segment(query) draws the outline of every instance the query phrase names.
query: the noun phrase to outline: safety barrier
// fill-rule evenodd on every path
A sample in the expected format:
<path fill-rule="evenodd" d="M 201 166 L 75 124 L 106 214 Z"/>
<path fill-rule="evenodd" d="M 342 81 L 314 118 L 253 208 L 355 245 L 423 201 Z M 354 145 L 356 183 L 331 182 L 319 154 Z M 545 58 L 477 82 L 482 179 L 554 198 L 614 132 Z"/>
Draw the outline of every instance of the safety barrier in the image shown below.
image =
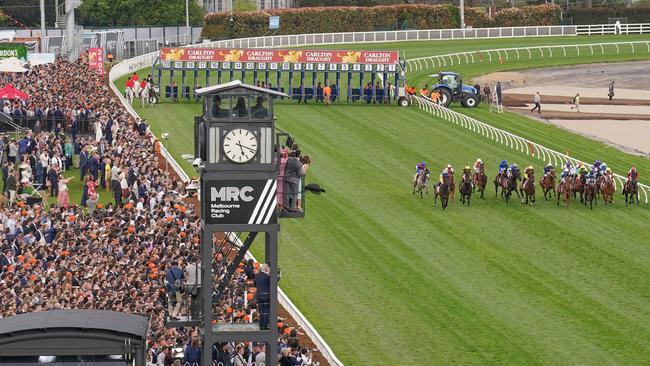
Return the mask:
<path fill-rule="evenodd" d="M 650 33 L 650 24 L 644 23 L 638 23 L 634 24 L 618 24 L 620 25 L 612 24 L 588 25 L 576 25 L 576 34 L 581 35 L 598 35 L 621 34 L 646 34 Z"/>
<path fill-rule="evenodd" d="M 407 71 L 418 71 L 465 64 L 470 64 L 486 62 L 508 60 L 512 57 L 518 60 L 523 59 L 532 59 L 538 56 L 539 58 L 550 57 L 554 57 L 554 53 L 563 57 L 567 56 L 567 50 L 575 50 L 578 56 L 583 52 L 587 52 L 587 55 L 605 54 L 607 46 L 614 46 L 616 50 L 616 55 L 620 53 L 622 47 L 630 47 L 632 53 L 634 53 L 639 49 L 650 53 L 650 41 L 611 42 L 557 45 L 524 47 L 512 48 L 499 48 L 428 56 L 415 58 L 406 60 Z"/>
<path fill-rule="evenodd" d="M 561 168 L 565 162 L 570 161 L 575 167 L 579 164 L 589 165 L 585 162 L 548 148 L 522 137 L 490 125 L 473 118 L 444 107 L 428 99 L 422 97 L 412 96 L 417 102 L 419 108 L 435 116 L 479 134 L 483 136 L 545 162 Z M 650 191 L 650 186 L 638 183 L 639 190 L 644 193 L 645 203 L 648 203 L 648 194 Z M 614 174 L 615 179 L 614 181 L 615 187 L 617 182 L 623 187 L 627 177 L 618 174 Z"/>

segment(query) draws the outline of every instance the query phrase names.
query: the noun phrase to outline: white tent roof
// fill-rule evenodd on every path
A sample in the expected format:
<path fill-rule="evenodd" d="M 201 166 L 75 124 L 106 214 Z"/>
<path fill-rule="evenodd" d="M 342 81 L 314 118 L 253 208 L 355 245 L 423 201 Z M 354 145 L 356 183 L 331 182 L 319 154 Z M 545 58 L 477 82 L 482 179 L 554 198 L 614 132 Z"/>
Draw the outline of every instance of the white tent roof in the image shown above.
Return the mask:
<path fill-rule="evenodd" d="M 0 60 L 0 72 L 25 72 L 28 70 L 22 66 L 25 65 L 23 64 L 25 63 L 14 57 L 13 57 L 2 60 Z"/>

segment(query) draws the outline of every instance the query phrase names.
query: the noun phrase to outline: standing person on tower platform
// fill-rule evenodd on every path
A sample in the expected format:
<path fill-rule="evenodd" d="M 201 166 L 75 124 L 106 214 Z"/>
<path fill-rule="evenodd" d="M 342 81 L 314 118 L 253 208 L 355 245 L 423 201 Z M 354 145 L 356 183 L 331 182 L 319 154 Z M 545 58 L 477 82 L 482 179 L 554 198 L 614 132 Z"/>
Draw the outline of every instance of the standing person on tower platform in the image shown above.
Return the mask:
<path fill-rule="evenodd" d="M 270 321 L 269 317 L 270 307 L 270 270 L 268 264 L 260 264 L 260 271 L 255 276 L 255 283 L 256 291 L 255 296 L 259 306 L 260 318 L 259 325 L 261 330 L 268 330 Z"/>

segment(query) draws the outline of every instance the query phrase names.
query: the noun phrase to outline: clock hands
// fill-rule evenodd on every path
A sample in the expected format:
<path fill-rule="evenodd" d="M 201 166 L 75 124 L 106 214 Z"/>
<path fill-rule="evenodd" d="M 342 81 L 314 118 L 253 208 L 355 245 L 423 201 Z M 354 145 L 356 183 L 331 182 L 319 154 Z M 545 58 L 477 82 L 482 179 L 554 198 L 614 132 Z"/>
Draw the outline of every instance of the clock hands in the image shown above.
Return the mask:
<path fill-rule="evenodd" d="M 241 145 L 241 143 L 239 142 L 235 144 L 237 145 L 241 148 L 245 148 L 251 151 L 255 152 L 255 149 L 251 148 L 250 147 Z"/>

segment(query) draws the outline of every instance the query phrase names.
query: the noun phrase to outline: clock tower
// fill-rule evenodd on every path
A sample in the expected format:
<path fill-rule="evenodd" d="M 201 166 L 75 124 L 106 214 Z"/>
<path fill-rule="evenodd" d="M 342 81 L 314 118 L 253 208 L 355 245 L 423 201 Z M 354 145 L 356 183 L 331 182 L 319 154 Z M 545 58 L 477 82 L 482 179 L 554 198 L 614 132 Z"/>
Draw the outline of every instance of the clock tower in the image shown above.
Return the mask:
<path fill-rule="evenodd" d="M 277 348 L 277 326 L 278 239 L 277 180 L 279 162 L 278 145 L 273 112 L 273 98 L 288 96 L 284 93 L 244 84 L 239 80 L 200 89 L 195 93 L 203 97 L 202 116 L 196 117 L 194 125 L 195 143 L 194 147 L 201 178 L 201 210 L 202 226 L 201 249 L 201 285 L 190 325 L 200 326 L 203 335 L 202 364 L 211 365 L 214 347 L 218 349 L 229 342 L 257 342 L 266 344 L 266 365 L 276 364 Z M 266 276 L 260 272 L 261 284 L 256 284 L 256 316 L 250 316 L 247 322 L 223 315 L 227 300 L 239 295 L 232 293 L 233 276 L 259 233 L 264 236 L 264 250 L 263 269 L 268 268 Z M 268 288 L 267 293 L 259 293 L 264 288 Z"/>

